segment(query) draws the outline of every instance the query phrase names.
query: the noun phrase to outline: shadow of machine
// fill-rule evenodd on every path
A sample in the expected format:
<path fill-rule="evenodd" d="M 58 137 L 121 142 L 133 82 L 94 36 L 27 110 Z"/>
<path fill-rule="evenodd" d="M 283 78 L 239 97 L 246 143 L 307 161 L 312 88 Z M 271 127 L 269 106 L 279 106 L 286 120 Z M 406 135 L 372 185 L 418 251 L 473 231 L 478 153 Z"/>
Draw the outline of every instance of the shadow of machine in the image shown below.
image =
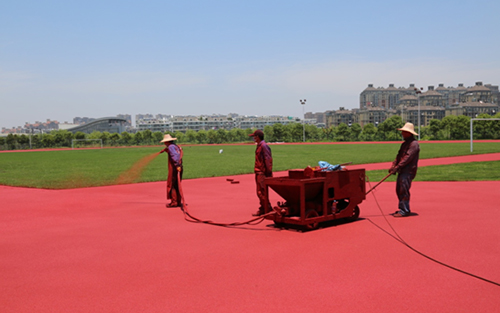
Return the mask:
<path fill-rule="evenodd" d="M 332 171 L 315 171 L 310 168 L 303 170 L 289 170 L 288 176 L 265 178 L 265 196 L 267 200 L 264 210 L 265 214 L 274 210 L 277 214 L 266 215 L 266 219 L 273 220 L 276 226 L 283 227 L 290 225 L 301 226 L 307 230 L 317 229 L 320 223 L 340 219 L 344 219 L 348 221 L 355 221 L 359 216 L 360 211 L 358 205 L 366 198 L 365 169 Z M 276 206 L 271 206 L 269 199 L 269 187 L 283 198 L 284 202 L 278 202 Z"/>

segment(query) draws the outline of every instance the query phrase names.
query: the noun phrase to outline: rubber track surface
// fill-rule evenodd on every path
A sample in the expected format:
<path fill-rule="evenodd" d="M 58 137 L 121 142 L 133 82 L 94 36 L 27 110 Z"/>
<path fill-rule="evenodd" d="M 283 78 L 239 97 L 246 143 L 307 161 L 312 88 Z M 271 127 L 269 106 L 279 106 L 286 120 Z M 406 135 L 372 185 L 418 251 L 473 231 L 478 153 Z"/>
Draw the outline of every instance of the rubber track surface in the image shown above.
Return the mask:
<path fill-rule="evenodd" d="M 497 312 L 500 305 L 500 287 L 443 267 L 415 253 L 373 225 L 370 221 L 391 232 L 372 195 L 362 202 L 360 219 L 351 223 L 333 225 L 304 233 L 289 229 L 276 229 L 269 220 L 258 225 L 235 229 L 186 222 L 180 209 L 165 208 L 165 182 L 65 190 L 43 190 L 0 186 L 0 312 L 388 312 Z M 500 283 L 500 211 L 498 203 L 500 196 L 500 181 L 489 182 L 413 182 L 411 208 L 417 215 L 407 218 L 386 217 L 402 238 L 416 249 L 445 263 Z M 233 176 L 240 184 L 230 184 L 226 177 L 186 180 L 183 185 L 190 212 L 199 218 L 222 222 L 246 221 L 257 208 L 253 175 Z M 395 183 L 385 182 L 376 189 L 375 196 L 385 215 L 396 211 Z M 481 160 L 482 156 L 461 159 L 465 162 Z M 432 165 L 432 160 L 423 160 L 422 165 Z"/>

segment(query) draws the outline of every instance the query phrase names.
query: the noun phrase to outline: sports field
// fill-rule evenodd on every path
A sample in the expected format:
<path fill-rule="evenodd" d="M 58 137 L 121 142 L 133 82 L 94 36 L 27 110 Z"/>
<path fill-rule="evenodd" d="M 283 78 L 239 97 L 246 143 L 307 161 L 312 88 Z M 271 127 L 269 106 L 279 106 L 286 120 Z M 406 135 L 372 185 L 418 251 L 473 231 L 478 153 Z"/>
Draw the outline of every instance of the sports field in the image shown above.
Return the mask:
<path fill-rule="evenodd" d="M 3 312 L 345 312 L 496 312 L 500 304 L 500 247 L 499 210 L 500 184 L 498 177 L 494 180 L 466 181 L 415 181 L 412 186 L 412 217 L 396 219 L 389 215 L 396 210 L 395 182 L 385 181 L 360 204 L 360 218 L 354 222 L 323 225 L 317 230 L 307 232 L 275 227 L 271 221 L 235 228 L 219 227 L 185 221 L 181 209 L 165 208 L 165 181 L 66 189 L 43 189 L 1 186 L 2 204 L 0 208 L 0 302 Z M 230 174 L 225 176 L 185 179 L 182 186 L 190 213 L 201 219 L 225 223 L 248 220 L 258 205 L 253 174 Z M 436 169 L 455 177 L 472 177 L 477 173 L 457 174 L 449 171 L 450 166 L 464 167 L 500 162 L 497 144 L 480 148 L 489 153 L 469 154 L 465 143 L 461 156 L 447 156 L 449 149 L 436 149 L 439 158 L 426 157 L 423 149 L 418 176 L 429 169 Z M 347 166 L 349 168 L 364 168 L 370 173 L 385 173 L 400 144 L 394 144 L 385 159 Z M 114 181 L 135 163 L 160 149 L 140 151 L 108 179 Z M 160 171 L 165 174 L 165 154 L 154 158 L 143 173 Z M 299 161 L 293 168 L 303 168 L 320 159 L 341 164 L 345 159 L 328 159 L 322 155 Z M 219 155 L 219 147 L 208 147 L 214 161 L 232 149 L 226 146 Z M 38 155 L 56 151 L 0 154 L 0 159 L 7 155 Z M 325 145 L 340 156 L 341 145 Z M 273 150 L 276 163 L 280 158 L 280 148 L 275 144 Z M 368 150 L 351 157 L 373 158 Z M 245 148 L 250 157 L 246 162 L 252 162 L 254 145 Z M 126 160 L 129 149 L 114 149 Z M 281 201 L 278 195 L 271 194 L 271 202 Z M 97 155 L 111 149 L 88 151 Z M 59 151 L 75 156 L 78 151 Z M 231 184 L 227 178 L 237 180 L 240 184 Z M 279 170 L 275 176 L 287 175 Z"/>
<path fill-rule="evenodd" d="M 161 181 L 166 179 L 166 154 L 156 155 L 163 147 L 159 147 L 67 150 L 0 153 L 0 184 L 15 186 L 56 189 L 111 185 L 124 183 Z M 318 161 L 326 161 L 332 164 L 348 163 L 361 164 L 388 162 L 393 161 L 401 142 L 392 143 L 314 144 L 272 144 L 275 172 L 318 165 Z M 184 146 L 184 178 L 189 179 L 244 174 L 252 173 L 255 146 L 251 144 L 244 145 L 204 145 Z M 420 171 L 416 179 L 424 181 L 441 180 L 447 181 L 478 180 L 497 180 L 500 169 L 500 162 L 440 167 Z M 420 158 L 424 159 L 466 155 L 470 155 L 470 144 L 466 141 L 460 142 L 422 142 Z M 500 153 L 500 141 L 475 142 L 473 154 Z M 381 178 L 386 174 L 381 172 L 368 173 L 373 181 Z M 124 179 L 120 176 L 135 165 L 136 172 Z"/>

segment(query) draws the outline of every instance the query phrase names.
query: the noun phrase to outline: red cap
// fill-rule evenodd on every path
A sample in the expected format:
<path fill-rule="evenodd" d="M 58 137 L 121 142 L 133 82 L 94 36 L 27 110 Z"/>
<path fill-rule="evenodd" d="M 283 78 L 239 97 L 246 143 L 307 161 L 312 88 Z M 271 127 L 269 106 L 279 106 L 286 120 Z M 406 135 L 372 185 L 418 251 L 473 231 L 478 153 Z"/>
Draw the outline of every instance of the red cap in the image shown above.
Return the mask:
<path fill-rule="evenodd" d="M 251 134 L 248 136 L 253 136 L 253 137 L 257 136 L 262 138 L 264 135 L 264 133 L 260 130 L 258 129 L 256 130 Z"/>

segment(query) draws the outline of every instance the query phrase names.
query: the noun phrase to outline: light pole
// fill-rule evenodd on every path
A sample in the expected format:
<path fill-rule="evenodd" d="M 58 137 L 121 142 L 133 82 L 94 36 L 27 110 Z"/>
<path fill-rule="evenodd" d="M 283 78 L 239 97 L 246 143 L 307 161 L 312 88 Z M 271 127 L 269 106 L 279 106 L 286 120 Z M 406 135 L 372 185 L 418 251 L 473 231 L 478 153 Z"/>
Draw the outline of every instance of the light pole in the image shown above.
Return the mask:
<path fill-rule="evenodd" d="M 30 128 L 29 135 L 29 146 L 31 150 L 32 148 L 32 140 L 33 128 Z"/>
<path fill-rule="evenodd" d="M 305 143 L 305 107 L 306 99 L 302 100 L 299 100 L 303 108 L 303 140 Z"/>
<path fill-rule="evenodd" d="M 421 124 L 420 117 L 420 96 L 422 88 L 418 89 L 419 88 L 414 88 L 415 91 L 417 95 L 418 111 L 418 139 L 420 142 L 420 122 Z"/>

